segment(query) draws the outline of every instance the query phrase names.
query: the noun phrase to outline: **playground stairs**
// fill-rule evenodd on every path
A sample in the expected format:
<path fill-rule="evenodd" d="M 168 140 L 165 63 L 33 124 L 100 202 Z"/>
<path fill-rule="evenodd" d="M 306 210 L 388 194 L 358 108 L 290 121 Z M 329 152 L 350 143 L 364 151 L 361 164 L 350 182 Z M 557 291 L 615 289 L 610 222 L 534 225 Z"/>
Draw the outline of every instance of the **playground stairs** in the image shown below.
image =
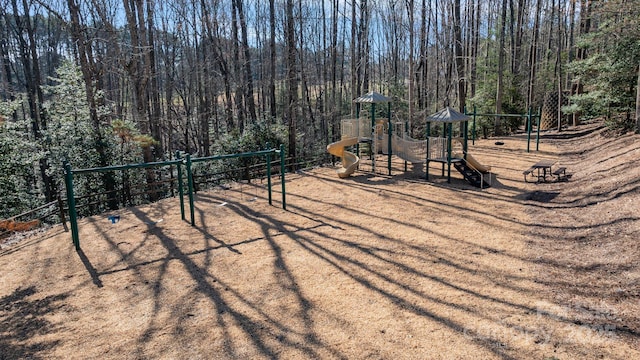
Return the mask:
<path fill-rule="evenodd" d="M 454 167 L 458 170 L 469 183 L 476 187 L 481 188 L 486 188 L 491 186 L 485 181 L 483 181 L 481 174 L 472 168 L 463 160 L 458 162 L 453 162 Z"/>

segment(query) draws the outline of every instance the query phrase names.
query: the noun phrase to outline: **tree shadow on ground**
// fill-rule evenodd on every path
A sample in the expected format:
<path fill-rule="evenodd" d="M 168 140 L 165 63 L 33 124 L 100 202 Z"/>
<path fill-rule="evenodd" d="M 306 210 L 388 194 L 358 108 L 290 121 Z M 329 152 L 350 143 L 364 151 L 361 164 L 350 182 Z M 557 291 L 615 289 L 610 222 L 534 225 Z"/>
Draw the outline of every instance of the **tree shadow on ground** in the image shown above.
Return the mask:
<path fill-rule="evenodd" d="M 37 291 L 34 285 L 26 288 L 18 288 L 12 293 L 0 298 L 0 350 L 0 359 L 40 359 L 45 358 L 39 354 L 56 347 L 60 341 L 34 341 L 33 337 L 54 333 L 57 329 L 57 325 L 47 320 L 45 316 L 65 306 L 63 302 L 68 296 L 63 294 L 48 296 L 41 299 L 33 298 Z"/>

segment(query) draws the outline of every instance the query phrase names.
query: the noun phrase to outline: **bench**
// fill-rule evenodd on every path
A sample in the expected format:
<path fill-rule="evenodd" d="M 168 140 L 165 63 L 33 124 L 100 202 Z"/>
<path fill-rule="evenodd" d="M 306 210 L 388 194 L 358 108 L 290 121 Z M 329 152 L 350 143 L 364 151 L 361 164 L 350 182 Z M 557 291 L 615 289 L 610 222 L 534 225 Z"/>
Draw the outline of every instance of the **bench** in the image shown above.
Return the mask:
<path fill-rule="evenodd" d="M 525 182 L 527 182 L 527 176 L 534 172 L 537 169 L 533 167 L 530 167 L 530 168 L 524 171 L 523 173 Z"/>
<path fill-rule="evenodd" d="M 552 175 L 556 176 L 558 181 L 564 181 L 568 180 L 571 176 L 571 174 L 567 174 L 566 171 L 566 167 L 559 167 L 559 168 L 552 172 Z"/>

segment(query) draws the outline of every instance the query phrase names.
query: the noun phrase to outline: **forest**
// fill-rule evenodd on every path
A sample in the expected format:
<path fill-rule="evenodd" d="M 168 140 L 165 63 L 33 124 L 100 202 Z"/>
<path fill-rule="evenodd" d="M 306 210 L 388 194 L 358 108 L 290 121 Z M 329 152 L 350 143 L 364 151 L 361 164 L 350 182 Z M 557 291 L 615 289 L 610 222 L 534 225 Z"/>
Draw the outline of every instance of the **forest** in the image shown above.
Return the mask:
<path fill-rule="evenodd" d="M 636 0 L 435 0 L 176 0 L 168 2 L 149 0 L 0 0 L 0 218 L 7 218 L 56 199 L 64 190 L 62 162 L 69 161 L 76 169 L 173 159 L 179 154 L 201 156 L 259 150 L 284 144 L 292 167 L 329 162 L 325 146 L 340 137 L 340 119 L 356 116 L 353 99 L 372 90 L 393 98 L 393 119 L 410 123 L 414 138 L 423 137 L 424 117 L 446 106 L 499 114 L 538 112 L 550 101 L 556 111 L 554 130 L 600 116 L 615 132 L 640 131 L 640 2 Z M 80 195 L 157 182 L 161 174 L 154 172 L 105 173 L 77 180 Z M 502 117 L 480 119 L 484 135 L 503 135 L 517 131 L 525 124 Z M 226 167 L 248 164 L 222 164 L 210 171 L 224 172 Z"/>

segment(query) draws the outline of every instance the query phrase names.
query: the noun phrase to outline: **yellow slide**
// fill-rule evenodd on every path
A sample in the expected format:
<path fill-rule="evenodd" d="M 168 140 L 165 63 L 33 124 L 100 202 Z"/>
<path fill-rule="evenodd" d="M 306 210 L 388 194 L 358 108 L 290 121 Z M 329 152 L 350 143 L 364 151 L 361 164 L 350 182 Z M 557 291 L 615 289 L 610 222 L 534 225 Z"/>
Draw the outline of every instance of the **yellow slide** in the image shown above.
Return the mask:
<path fill-rule="evenodd" d="M 480 163 L 469 153 L 468 154 L 467 152 L 466 161 L 468 165 L 482 173 L 487 173 L 491 171 L 491 166 L 486 166 Z M 455 153 L 456 158 L 459 155 L 462 157 L 462 154 L 456 154 Z"/>
<path fill-rule="evenodd" d="M 341 179 L 349 176 L 354 173 L 358 166 L 360 160 L 358 156 L 350 152 L 345 150 L 345 147 L 352 146 L 358 143 L 358 137 L 354 137 L 352 138 L 347 138 L 337 142 L 327 145 L 327 151 L 333 155 L 342 158 L 342 167 L 337 170 L 338 175 Z"/>

